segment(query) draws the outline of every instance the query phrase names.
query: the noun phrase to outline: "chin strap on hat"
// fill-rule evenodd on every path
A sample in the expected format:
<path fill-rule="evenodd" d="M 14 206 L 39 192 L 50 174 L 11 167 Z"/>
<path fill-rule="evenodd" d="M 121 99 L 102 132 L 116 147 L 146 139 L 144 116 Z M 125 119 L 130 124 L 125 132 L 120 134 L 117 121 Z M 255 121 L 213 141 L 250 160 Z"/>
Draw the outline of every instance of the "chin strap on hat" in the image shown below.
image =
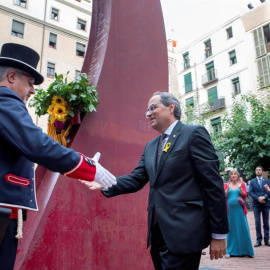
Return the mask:
<path fill-rule="evenodd" d="M 17 235 L 15 236 L 18 240 L 19 239 L 23 238 L 23 232 L 22 234 L 23 224 L 23 220 L 22 209 L 18 209 L 18 218 L 17 231 Z"/>

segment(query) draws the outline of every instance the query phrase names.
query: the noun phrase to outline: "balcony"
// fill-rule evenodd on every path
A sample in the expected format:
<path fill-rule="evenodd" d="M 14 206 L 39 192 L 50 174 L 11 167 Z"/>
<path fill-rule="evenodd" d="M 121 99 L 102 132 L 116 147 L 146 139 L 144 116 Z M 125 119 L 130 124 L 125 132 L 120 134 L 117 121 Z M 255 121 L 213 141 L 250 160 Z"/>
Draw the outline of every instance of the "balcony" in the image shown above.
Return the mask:
<path fill-rule="evenodd" d="M 218 110 L 224 109 L 226 107 L 225 104 L 225 98 L 223 97 L 220 98 L 212 101 L 213 102 L 209 102 L 211 103 L 207 102 L 203 104 L 201 104 L 202 113 L 206 113 Z"/>
<path fill-rule="evenodd" d="M 210 70 L 206 73 L 207 74 L 202 75 L 202 85 L 205 86 L 209 84 L 218 80 L 217 75 L 217 70 L 213 69 L 212 69 Z"/>

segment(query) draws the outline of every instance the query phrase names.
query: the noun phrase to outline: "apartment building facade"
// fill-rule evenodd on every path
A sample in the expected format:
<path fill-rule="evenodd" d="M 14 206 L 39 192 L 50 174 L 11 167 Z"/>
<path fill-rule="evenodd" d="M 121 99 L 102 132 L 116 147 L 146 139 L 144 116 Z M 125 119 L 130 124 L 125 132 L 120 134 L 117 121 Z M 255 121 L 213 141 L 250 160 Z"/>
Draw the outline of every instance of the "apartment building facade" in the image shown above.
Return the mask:
<path fill-rule="evenodd" d="M 0 40 L 0 46 L 5 43 L 11 42 L 21 44 L 30 47 L 38 52 L 41 58 L 37 68 L 45 78 L 44 83 L 38 87 L 45 88 L 53 81 L 54 73 L 61 74 L 68 74 L 68 78 L 72 79 L 80 72 L 83 63 L 88 41 L 90 29 L 92 4 L 92 0 L 0 0 L 1 31 Z M 29 109 L 34 122 L 46 130 L 47 118 L 37 118 L 34 113 L 34 109 Z"/>
<path fill-rule="evenodd" d="M 169 87 L 171 92 L 177 95 L 181 100 L 184 119 L 189 122 L 190 112 L 195 110 L 198 115 L 206 115 L 206 126 L 210 132 L 220 131 L 221 127 L 221 116 L 225 111 L 230 110 L 233 102 L 233 98 L 238 98 L 243 94 L 251 92 L 258 93 L 258 89 L 266 89 L 270 84 L 270 2 L 265 2 L 252 10 L 248 10 L 245 14 L 236 16 L 217 28 L 177 51 L 168 43 L 168 47 L 170 78 Z"/>

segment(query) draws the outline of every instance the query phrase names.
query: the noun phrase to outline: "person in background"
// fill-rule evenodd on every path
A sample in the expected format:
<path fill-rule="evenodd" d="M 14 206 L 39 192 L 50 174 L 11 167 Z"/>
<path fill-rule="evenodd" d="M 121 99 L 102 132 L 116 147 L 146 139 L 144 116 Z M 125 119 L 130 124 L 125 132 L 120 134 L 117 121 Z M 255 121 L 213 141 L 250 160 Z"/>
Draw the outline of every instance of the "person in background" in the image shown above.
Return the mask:
<path fill-rule="evenodd" d="M 228 215 L 230 232 L 227 235 L 227 251 L 226 258 L 229 258 L 231 256 L 243 256 L 254 257 L 254 252 L 251 239 L 249 227 L 246 215 L 247 211 L 245 203 L 246 193 L 246 187 L 245 183 L 241 179 L 239 173 L 235 170 L 231 170 L 229 174 L 229 182 L 224 184 L 225 194 L 227 201 Z"/>
<path fill-rule="evenodd" d="M 250 195 L 249 194 L 250 181 L 249 180 L 246 184 L 247 197 L 246 198 L 245 203 L 246 201 L 247 210 L 251 211 L 253 210 L 252 207 L 252 199 Z"/>
<path fill-rule="evenodd" d="M 261 214 L 262 214 L 264 233 L 264 239 L 265 245 L 270 247 L 269 238 L 269 207 L 268 194 L 265 189 L 264 185 L 269 183 L 269 181 L 268 180 L 263 178 L 263 167 L 259 166 L 257 166 L 255 170 L 256 176 L 256 178 L 252 179 L 250 183 L 249 193 L 253 200 L 253 210 L 255 219 L 256 233 L 256 238 L 257 240 L 254 246 L 254 247 L 258 247 L 262 245 L 261 243 L 263 238 L 262 236 L 261 227 Z"/>
<path fill-rule="evenodd" d="M 180 120 L 181 113 L 179 101 L 171 94 L 167 92 L 155 92 L 149 101 L 146 116 L 152 127 L 161 134 L 146 144 L 138 166 L 128 175 L 124 175 L 117 178 L 117 185 L 102 191 L 107 198 L 123 194 L 131 193 L 141 190 L 149 181 L 150 187 L 148 213 L 148 227 L 147 246 L 151 245 L 151 255 L 155 269 L 170 269 L 193 270 L 198 269 L 202 250 L 210 244 L 210 259 L 217 259 L 222 258 L 226 251 L 226 235 L 228 231 L 228 222 L 227 218 L 225 196 L 223 188 L 223 182 L 219 172 L 219 162 L 208 133 L 204 127 L 187 125 L 183 124 Z M 94 183 L 89 185 L 85 182 L 89 189 L 96 190 L 103 187 Z"/>
<path fill-rule="evenodd" d="M 2 46 L 0 58 L 0 181 L 0 206 L 7 208 L 12 209 L 10 219 L 6 227 L 0 226 L 1 230 L 0 234 L 3 238 L 0 247 L 0 270 L 12 270 L 15 262 L 18 240 L 22 237 L 22 212 L 28 210 L 38 211 L 36 196 L 34 169 L 34 163 L 40 164 L 53 171 L 58 172 L 71 178 L 82 179 L 89 181 L 94 180 L 100 184 L 110 187 L 116 183 L 115 177 L 111 174 L 98 163 L 98 158 L 92 159 L 85 156 L 63 146 L 56 142 L 50 137 L 43 133 L 41 129 L 34 124 L 26 108 L 26 103 L 30 96 L 35 93 L 34 86 L 42 83 L 44 78 L 36 69 L 39 59 L 38 53 L 28 47 L 22 45 L 11 43 L 7 43 Z"/>

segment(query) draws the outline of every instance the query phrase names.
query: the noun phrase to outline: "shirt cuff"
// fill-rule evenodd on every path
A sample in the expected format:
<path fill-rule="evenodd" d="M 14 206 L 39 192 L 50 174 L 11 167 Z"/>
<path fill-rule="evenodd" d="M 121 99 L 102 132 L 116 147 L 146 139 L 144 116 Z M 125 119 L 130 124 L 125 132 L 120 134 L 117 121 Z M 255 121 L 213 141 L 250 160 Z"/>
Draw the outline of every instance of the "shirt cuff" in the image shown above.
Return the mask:
<path fill-rule="evenodd" d="M 221 240 L 222 239 L 226 239 L 226 234 L 220 234 L 212 233 L 212 238 L 215 239 Z"/>

